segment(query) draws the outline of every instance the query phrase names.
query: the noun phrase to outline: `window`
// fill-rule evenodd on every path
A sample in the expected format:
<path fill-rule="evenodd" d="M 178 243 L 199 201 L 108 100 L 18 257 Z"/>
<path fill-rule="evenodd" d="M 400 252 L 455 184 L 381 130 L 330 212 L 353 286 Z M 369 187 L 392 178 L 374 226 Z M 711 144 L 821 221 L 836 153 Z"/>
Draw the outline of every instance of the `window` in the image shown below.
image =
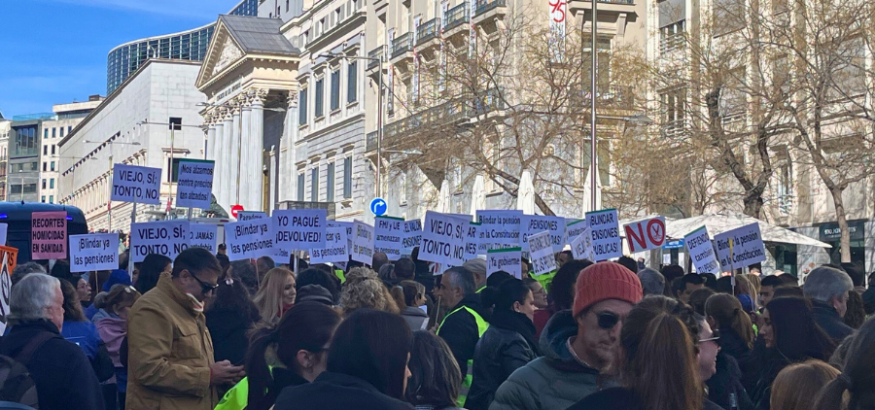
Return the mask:
<path fill-rule="evenodd" d="M 51 178 L 49 182 L 49 187 L 50 189 L 54 189 L 55 188 L 54 179 L 55 178 Z"/>
<path fill-rule="evenodd" d="M 59 132 L 60 135 L 59 136 L 63 138 L 65 134 L 64 131 L 66 130 L 62 127 L 60 127 Z"/>
<path fill-rule="evenodd" d="M 49 203 L 52 204 L 54 203 L 54 197 L 55 196 L 51 195 L 49 197 Z"/>
<path fill-rule="evenodd" d="M 331 72 L 331 94 L 330 107 L 331 111 L 338 110 L 340 107 L 340 69 Z"/>
<path fill-rule="evenodd" d="M 343 177 L 343 197 L 346 199 L 352 198 L 352 158 L 347 156 L 344 160 Z"/>
<path fill-rule="evenodd" d="M 314 202 L 318 202 L 319 194 L 318 196 L 319 190 L 319 170 L 318 166 L 311 169 L 311 190 L 310 201 Z"/>
<path fill-rule="evenodd" d="M 47 187 L 47 182 L 46 184 L 47 180 L 46 179 L 42 179 L 42 189 L 46 189 Z"/>
<path fill-rule="evenodd" d="M 305 174 L 303 173 L 299 173 L 298 175 L 297 188 L 297 197 L 299 202 L 303 202 L 304 201 L 305 183 Z"/>
<path fill-rule="evenodd" d="M 285 4 L 286 6 L 286 11 L 287 13 L 290 9 L 290 0 L 286 0 Z"/>
<path fill-rule="evenodd" d="M 682 88 L 667 91 L 660 94 L 660 102 L 662 106 L 662 120 L 668 136 L 673 136 L 673 133 L 683 130 L 685 115 L 686 89 Z"/>
<path fill-rule="evenodd" d="M 50 164 L 50 171 L 55 171 L 55 161 L 51 161 Z"/>
<path fill-rule="evenodd" d="M 45 162 L 43 162 L 42 167 L 43 172 L 46 172 L 47 170 L 47 163 Z"/>
<path fill-rule="evenodd" d="M 277 18 L 280 18 L 281 10 L 282 9 L 278 6 L 277 5 L 277 10 L 276 14 Z"/>
<path fill-rule="evenodd" d="M 46 202 L 46 196 L 42 196 L 41 198 L 41 202 L 44 203 Z"/>
<path fill-rule="evenodd" d="M 348 66 L 348 74 L 347 99 L 347 103 L 351 103 L 357 101 L 357 75 L 358 75 L 356 62 L 350 62 Z"/>
<path fill-rule="evenodd" d="M 24 193 L 36 193 L 37 189 L 37 184 L 35 183 L 31 184 L 28 184 L 24 185 Z"/>
<path fill-rule="evenodd" d="M 51 154 L 54 155 L 55 155 L 56 151 L 56 145 L 53 144 L 51 147 Z"/>
<path fill-rule="evenodd" d="M 52 128 L 52 138 L 56 138 L 56 134 L 57 128 Z"/>
<path fill-rule="evenodd" d="M 315 98 L 315 110 L 314 117 L 319 118 L 323 116 L 323 110 L 324 88 L 324 78 L 321 78 L 316 81 L 314 100 Z"/>
<path fill-rule="evenodd" d="M 607 90 L 610 86 L 611 49 L 611 39 L 609 38 L 600 36 L 597 41 L 598 59 L 597 75 L 598 83 L 597 85 L 600 90 Z M 588 62 L 591 61 L 591 52 L 592 46 L 591 35 L 583 35 L 583 56 L 582 61 Z M 587 79 L 591 77 L 590 68 L 590 64 L 584 64 L 584 73 Z M 585 86 L 585 92 L 590 93 L 589 86 Z M 590 84 L 589 79 L 587 84 Z"/>
<path fill-rule="evenodd" d="M 46 145 L 44 146 L 43 147 L 43 155 L 47 155 L 48 153 L 48 146 Z"/>
<path fill-rule="evenodd" d="M 299 92 L 299 125 L 307 125 L 307 94 L 308 90 L 305 88 Z"/>
<path fill-rule="evenodd" d="M 336 163 L 332 162 L 327 165 L 326 184 L 326 202 L 334 202 L 334 190 L 335 180 L 334 182 L 335 174 L 335 164 Z"/>
<path fill-rule="evenodd" d="M 48 139 L 48 129 L 46 129 L 48 128 L 44 129 L 44 139 Z"/>
<path fill-rule="evenodd" d="M 660 54 L 665 54 L 676 50 L 685 49 L 685 40 L 686 29 L 684 20 L 679 21 L 660 28 Z"/>
<path fill-rule="evenodd" d="M 72 126 L 68 126 L 67 129 L 67 134 L 69 134 L 71 132 L 72 128 Z"/>
<path fill-rule="evenodd" d="M 166 174 L 170 178 L 167 182 L 178 182 L 178 171 L 179 165 L 181 158 L 168 158 L 167 161 L 168 167 L 168 171 Z"/>

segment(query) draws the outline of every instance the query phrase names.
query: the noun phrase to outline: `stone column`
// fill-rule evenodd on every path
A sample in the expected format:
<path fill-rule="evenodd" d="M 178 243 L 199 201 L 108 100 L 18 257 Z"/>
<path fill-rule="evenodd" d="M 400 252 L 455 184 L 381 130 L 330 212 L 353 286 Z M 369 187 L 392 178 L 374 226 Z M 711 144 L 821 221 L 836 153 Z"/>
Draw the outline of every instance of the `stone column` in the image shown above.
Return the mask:
<path fill-rule="evenodd" d="M 205 154 L 207 160 L 215 160 L 216 129 L 216 125 L 211 114 L 209 120 L 205 125 L 209 128 L 207 128 L 207 144 Z"/>
<path fill-rule="evenodd" d="M 266 97 L 267 90 L 257 90 L 253 98 L 250 130 L 249 149 L 247 152 L 247 163 L 250 164 L 248 178 L 251 183 L 248 192 L 253 209 L 260 210 L 264 209 L 263 198 L 263 137 L 264 129 L 263 125 L 264 121 L 263 98 Z"/>
<path fill-rule="evenodd" d="M 268 168 L 269 176 L 269 194 L 267 208 L 268 213 L 271 215 L 276 203 L 277 183 L 277 154 L 276 147 L 272 145 L 270 152 Z"/>
<path fill-rule="evenodd" d="M 253 114 L 252 99 L 250 93 L 247 94 L 243 104 L 241 118 L 241 126 L 240 161 L 239 192 L 241 204 L 247 210 L 260 211 L 253 200 L 251 194 L 252 187 L 255 183 L 251 177 L 251 168 L 256 165 L 249 160 L 252 148 L 252 138 L 251 121 Z"/>
<path fill-rule="evenodd" d="M 299 110 L 297 93 L 290 92 L 288 99 L 288 108 L 286 116 L 286 134 L 285 138 L 287 146 L 286 156 L 284 159 L 285 169 L 281 169 L 285 174 L 289 182 L 287 185 L 288 190 L 284 193 L 288 200 L 297 201 L 297 192 L 296 144 L 299 126 Z"/>
<path fill-rule="evenodd" d="M 215 137 L 213 146 L 209 148 L 211 159 L 215 160 L 215 165 L 213 179 L 213 194 L 220 206 L 224 208 L 226 204 L 223 197 L 222 185 L 223 178 L 221 174 L 224 165 L 223 150 L 225 143 L 223 110 L 219 109 L 216 113 L 214 118 L 215 124 Z M 227 208 L 226 211 L 231 212 Z"/>
<path fill-rule="evenodd" d="M 230 215 L 230 207 L 235 204 L 232 202 L 231 187 L 233 175 L 232 170 L 232 165 L 233 118 L 231 110 L 226 110 L 225 114 L 223 130 L 224 137 L 221 148 L 223 164 L 221 167 L 221 174 L 222 178 L 221 183 L 222 205 Z"/>
<path fill-rule="evenodd" d="M 241 141 L 240 137 L 241 113 L 242 104 L 236 100 L 232 116 L 232 122 L 230 146 L 230 161 L 227 162 L 230 166 L 230 174 L 228 184 L 229 197 L 231 205 L 240 204 L 239 185 L 242 181 L 239 177 L 240 165 L 240 145 Z"/>

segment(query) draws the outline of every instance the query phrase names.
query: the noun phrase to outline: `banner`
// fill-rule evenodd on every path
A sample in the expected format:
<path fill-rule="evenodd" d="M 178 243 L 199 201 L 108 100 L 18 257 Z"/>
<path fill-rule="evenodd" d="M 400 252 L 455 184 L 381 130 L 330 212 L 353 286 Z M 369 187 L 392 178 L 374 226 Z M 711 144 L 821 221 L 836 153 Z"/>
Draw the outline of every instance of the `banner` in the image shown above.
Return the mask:
<path fill-rule="evenodd" d="M 402 239 L 405 235 L 404 224 L 404 219 L 384 216 L 377 216 L 375 218 L 374 235 L 375 233 L 374 248 L 374 252 L 382 252 L 386 254 L 389 261 L 395 261 L 401 258 L 403 246 Z"/>
<path fill-rule="evenodd" d="M 346 227 L 331 227 L 326 229 L 326 243 L 325 247 L 310 250 L 310 264 L 328 263 L 347 262 L 349 257 Z"/>
<path fill-rule="evenodd" d="M 2 265 L 0 265 L 0 334 L 4 334 L 9 321 L 11 286 L 11 275 L 16 265 L 18 249 L 5 246 L 0 246 L 0 261 L 2 261 Z"/>
<path fill-rule="evenodd" d="M 227 255 L 230 261 L 250 259 L 255 259 L 264 256 L 274 256 L 275 251 L 273 242 L 274 236 L 272 230 L 272 221 L 266 217 L 257 219 L 226 224 L 224 228 L 227 250 Z"/>
<path fill-rule="evenodd" d="M 654 218 L 635 222 L 625 225 L 624 227 L 629 248 L 631 253 L 636 253 L 654 249 L 662 248 L 666 240 L 666 233 L 665 218 L 661 216 Z"/>
<path fill-rule="evenodd" d="M 405 254 L 411 254 L 414 248 L 421 246 L 422 230 L 422 222 L 418 219 L 405 221 L 404 226 L 403 250 Z"/>
<path fill-rule="evenodd" d="M 354 235 L 353 238 L 353 247 L 351 253 L 352 260 L 365 264 L 370 266 L 373 262 L 374 246 L 374 229 L 372 226 L 355 220 L 353 228 Z"/>
<path fill-rule="evenodd" d="M 520 231 L 521 237 L 521 248 L 525 251 L 529 251 L 528 236 L 536 234 L 545 231 L 550 231 L 550 239 L 554 253 L 562 252 L 565 244 L 565 235 L 566 229 L 565 218 L 552 216 L 530 215 L 523 215 L 521 219 Z"/>
<path fill-rule="evenodd" d="M 422 239 L 422 246 L 419 253 L 419 260 L 432 262 L 450 266 L 461 266 L 465 261 L 465 244 L 468 221 L 463 218 L 439 213 L 427 210 Z"/>
<path fill-rule="evenodd" d="M 189 225 L 189 246 L 203 248 L 214 254 L 217 252 L 217 240 L 218 236 L 217 234 L 218 226 L 210 224 L 197 224 L 193 223 Z"/>
<path fill-rule="evenodd" d="M 587 259 L 588 260 L 593 261 L 595 257 L 594 255 L 592 241 L 592 236 L 590 228 L 587 225 L 583 230 L 571 243 L 571 249 L 574 259 L 579 260 Z"/>
<path fill-rule="evenodd" d="M 468 226 L 466 231 L 465 246 L 465 261 L 477 258 L 479 252 L 481 236 L 481 224 L 474 222 L 468 222 Z"/>
<path fill-rule="evenodd" d="M 591 231 L 593 242 L 594 262 L 602 261 L 622 256 L 622 240 L 619 232 L 618 217 L 618 213 L 616 209 L 608 209 L 599 211 L 586 213 L 586 218 Z"/>
<path fill-rule="evenodd" d="M 529 236 L 528 240 L 533 271 L 535 275 L 540 275 L 555 271 L 558 269 L 554 255 L 551 231 L 544 231 Z"/>
<path fill-rule="evenodd" d="M 693 264 L 698 274 L 706 273 L 721 274 L 720 264 L 716 257 L 712 242 L 709 237 L 706 227 L 704 226 L 683 237 L 684 242 L 688 250 Z"/>
<path fill-rule="evenodd" d="M 166 256 L 173 260 L 184 250 L 189 247 L 189 241 L 188 230 L 189 222 L 184 220 L 173 220 L 167 221 L 140 223 L 135 223 L 131 225 L 131 243 L 133 262 L 135 263 L 142 262 L 148 254 L 157 254 Z"/>
<path fill-rule="evenodd" d="M 505 271 L 518 279 L 522 279 L 521 252 L 521 247 L 515 247 L 513 248 L 509 248 L 490 250 L 487 253 L 487 277 L 493 273 L 500 271 Z"/>
<path fill-rule="evenodd" d="M 115 233 L 102 234 L 71 235 L 69 238 L 70 246 L 70 271 L 74 273 L 91 271 L 112 270 L 119 269 L 119 255 L 118 251 L 119 241 L 119 235 Z"/>
<path fill-rule="evenodd" d="M 31 258 L 35 260 L 58 259 L 65 259 L 67 256 L 67 215 L 66 211 L 57 211 L 53 212 L 33 212 L 31 224 Z"/>
<path fill-rule="evenodd" d="M 742 227 L 716 235 L 714 239 L 714 245 L 716 249 L 718 259 L 721 265 L 721 269 L 725 272 L 762 262 L 766 260 L 766 253 L 760 230 L 759 223 L 754 223 Z"/>
<path fill-rule="evenodd" d="M 211 205 L 211 197 L 213 181 L 214 165 L 214 161 L 187 159 L 180 159 L 178 169 L 178 177 L 176 197 L 176 206 L 190 208 L 209 209 Z"/>
<path fill-rule="evenodd" d="M 265 212 L 253 211 L 240 211 L 238 213 L 237 222 L 256 220 L 254 219 L 268 218 L 268 216 Z"/>
<path fill-rule="evenodd" d="M 324 237 L 328 212 L 324 209 L 299 209 L 297 210 L 275 210 L 272 215 L 273 229 L 275 236 L 274 247 L 289 251 L 306 250 L 323 247 L 325 243 Z"/>
<path fill-rule="evenodd" d="M 523 212 L 518 210 L 480 210 L 476 212 L 476 221 L 480 223 L 484 233 L 484 241 L 489 244 L 490 249 L 499 248 L 505 245 L 519 246 L 520 242 L 520 225 Z"/>
<path fill-rule="evenodd" d="M 153 168 L 121 164 L 114 164 L 111 197 L 111 201 L 136 202 L 142 204 L 161 205 L 160 195 L 161 177 L 162 170 L 159 168 Z"/>
<path fill-rule="evenodd" d="M 566 228 L 565 243 L 571 245 L 574 240 L 585 230 L 589 229 L 586 219 L 566 219 Z"/>

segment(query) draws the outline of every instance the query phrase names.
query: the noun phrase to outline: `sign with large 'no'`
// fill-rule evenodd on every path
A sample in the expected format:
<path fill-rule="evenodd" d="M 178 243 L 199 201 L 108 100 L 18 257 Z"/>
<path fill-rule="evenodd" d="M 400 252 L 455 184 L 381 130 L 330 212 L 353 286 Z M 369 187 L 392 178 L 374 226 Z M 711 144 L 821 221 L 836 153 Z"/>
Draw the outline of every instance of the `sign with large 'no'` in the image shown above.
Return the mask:
<path fill-rule="evenodd" d="M 665 244 L 666 238 L 666 229 L 664 217 L 660 216 L 655 218 L 634 222 L 626 225 L 624 227 L 629 248 L 631 253 L 635 253 L 660 248 Z"/>

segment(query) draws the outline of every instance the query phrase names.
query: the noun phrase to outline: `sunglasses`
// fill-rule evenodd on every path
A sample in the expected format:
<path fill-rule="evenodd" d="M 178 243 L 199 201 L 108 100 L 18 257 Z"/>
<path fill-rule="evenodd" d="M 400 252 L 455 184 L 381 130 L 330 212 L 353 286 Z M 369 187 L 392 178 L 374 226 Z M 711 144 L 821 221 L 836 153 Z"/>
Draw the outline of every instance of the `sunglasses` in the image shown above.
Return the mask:
<path fill-rule="evenodd" d="M 711 338 L 701 339 L 698 341 L 701 343 L 703 342 L 716 341 L 720 339 L 720 335 L 718 330 L 714 329 L 716 330 L 713 330 L 712 336 Z"/>
<path fill-rule="evenodd" d="M 190 276 L 198 282 L 202 288 L 202 292 L 204 295 L 208 294 L 217 290 L 219 286 L 218 284 L 214 285 L 209 284 L 205 282 L 204 282 L 195 276 L 193 272 L 189 271 Z"/>
<path fill-rule="evenodd" d="M 598 326 L 602 329 L 609 330 L 614 328 L 618 324 L 620 320 L 620 316 L 616 313 L 610 312 L 604 311 L 606 312 L 595 313 L 598 321 Z"/>

